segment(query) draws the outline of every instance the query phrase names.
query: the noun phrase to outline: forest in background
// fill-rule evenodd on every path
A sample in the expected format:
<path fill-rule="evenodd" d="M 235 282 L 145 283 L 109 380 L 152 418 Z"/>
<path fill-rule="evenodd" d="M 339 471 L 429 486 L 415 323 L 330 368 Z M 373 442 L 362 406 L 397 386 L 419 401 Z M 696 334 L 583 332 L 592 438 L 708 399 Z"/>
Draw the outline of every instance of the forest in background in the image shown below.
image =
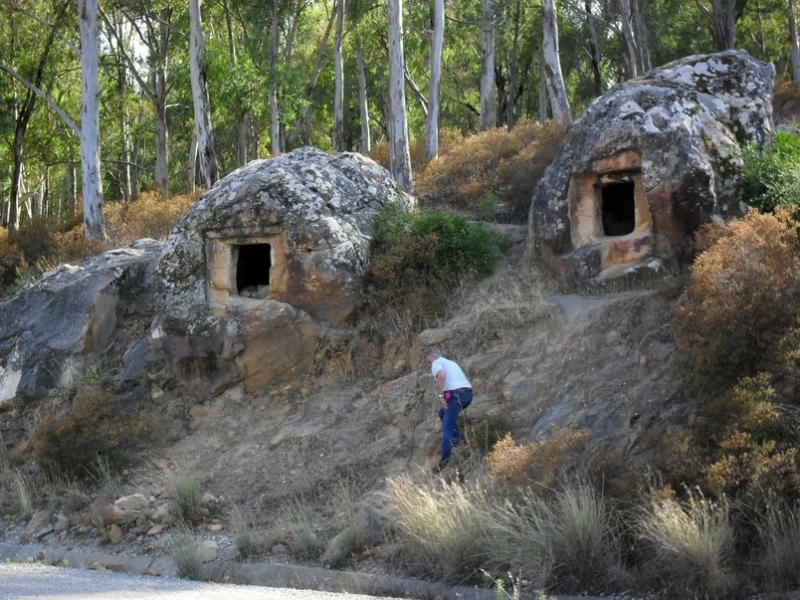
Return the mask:
<path fill-rule="evenodd" d="M 4 0 L 0 8 L 3 42 L 0 46 L 0 129 L 5 143 L 0 146 L 0 222 L 11 234 L 40 216 L 59 223 L 80 209 L 81 165 L 82 61 L 79 23 L 87 5 L 97 4 L 99 124 L 100 202 L 128 201 L 144 190 L 167 195 L 188 193 L 248 162 L 310 144 L 329 151 L 356 150 L 390 162 L 397 116 L 404 118 L 416 172 L 439 150 L 433 134 L 465 136 L 495 127 L 511 130 L 521 121 L 545 121 L 559 111 L 576 117 L 596 97 L 619 82 L 680 57 L 737 47 L 775 65 L 779 77 L 797 82 L 796 0 L 620 0 L 544 2 L 391 1 L 374 4 L 358 0 L 274 0 L 268 3 L 249 0 L 24 0 Z M 392 28 L 402 31 L 402 105 L 392 101 L 390 75 Z M 214 134 L 198 152 L 196 84 L 201 78 L 206 84 L 208 131 Z M 551 84 L 553 49 L 566 98 L 554 104 Z M 200 171 L 208 155 L 215 171 L 211 180 Z M 198 24 L 204 52 L 192 55 Z"/>

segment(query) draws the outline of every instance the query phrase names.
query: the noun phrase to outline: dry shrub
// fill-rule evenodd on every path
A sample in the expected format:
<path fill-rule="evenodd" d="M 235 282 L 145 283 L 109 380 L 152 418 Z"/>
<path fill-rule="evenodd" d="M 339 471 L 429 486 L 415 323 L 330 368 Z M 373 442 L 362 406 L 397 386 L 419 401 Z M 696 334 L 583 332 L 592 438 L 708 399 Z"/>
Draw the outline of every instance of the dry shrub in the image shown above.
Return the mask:
<path fill-rule="evenodd" d="M 149 434 L 150 427 L 146 419 L 135 413 L 124 413 L 120 405 L 122 400 L 92 386 L 81 387 L 70 404 L 55 407 L 43 416 L 32 432 L 35 459 L 44 472 L 52 476 L 62 476 L 84 478 L 92 475 L 94 466 L 98 460 L 105 460 L 110 468 L 117 469 L 122 465 L 127 453 Z"/>
<path fill-rule="evenodd" d="M 694 598 L 726 598 L 736 586 L 735 573 L 732 568 L 734 552 L 734 532 L 729 520 L 729 508 L 727 502 L 714 503 L 697 494 L 691 494 L 684 505 L 672 498 L 655 498 L 643 508 L 636 522 L 636 531 L 641 543 L 640 550 L 644 553 L 645 565 L 641 582 L 645 589 L 664 591 L 671 597 Z"/>
<path fill-rule="evenodd" d="M 438 160 L 428 163 L 415 180 L 415 190 L 419 196 L 430 201 L 441 202 L 463 209 L 475 209 L 486 193 L 493 193 L 499 201 L 506 204 L 506 212 L 512 219 L 520 221 L 526 219 L 534 186 L 554 157 L 564 132 L 552 123 L 543 126 L 528 120 L 523 120 L 510 131 L 499 128 L 469 136 L 457 143 L 448 141 L 447 147 L 440 153 Z"/>
<path fill-rule="evenodd" d="M 776 496 L 790 502 L 800 499 L 800 477 L 797 472 L 797 450 L 794 446 L 794 433 L 784 422 L 776 402 L 776 394 L 770 383 L 770 375 L 760 373 L 757 377 L 745 378 L 719 400 L 712 403 L 703 414 L 706 429 L 700 429 L 700 436 L 709 442 L 708 461 L 703 469 L 703 487 L 716 496 L 726 495 L 751 512 L 760 513 L 770 502 L 770 497 Z"/>
<path fill-rule="evenodd" d="M 752 210 L 744 218 L 731 222 L 726 231 L 712 246 L 698 257 L 692 268 L 692 280 L 687 289 L 688 302 L 679 308 L 674 325 L 675 334 L 680 345 L 691 350 L 696 375 L 728 381 L 756 372 L 763 363 L 763 358 L 794 319 L 800 290 L 800 255 L 793 221 L 787 210 L 765 215 Z"/>
<path fill-rule="evenodd" d="M 146 237 L 155 239 L 164 240 L 176 223 L 179 218 L 185 214 L 197 199 L 197 195 L 179 195 L 167 197 L 155 192 L 142 192 L 138 198 L 127 203 L 116 202 L 104 204 L 104 216 L 109 237 L 116 245 L 127 245 L 138 239 Z"/>
<path fill-rule="evenodd" d="M 773 104 L 773 116 L 775 124 L 790 124 L 798 127 L 798 115 L 800 115 L 800 87 L 794 82 L 785 78 L 779 77 L 776 81 Z"/>
<path fill-rule="evenodd" d="M 486 459 L 490 474 L 503 485 L 509 487 L 524 487 L 534 482 L 546 488 L 552 487 L 575 463 L 575 457 L 582 452 L 589 437 L 589 430 L 576 431 L 570 429 L 558 430 L 553 427 L 549 438 L 532 443 L 516 443 L 510 433 L 497 443 Z"/>

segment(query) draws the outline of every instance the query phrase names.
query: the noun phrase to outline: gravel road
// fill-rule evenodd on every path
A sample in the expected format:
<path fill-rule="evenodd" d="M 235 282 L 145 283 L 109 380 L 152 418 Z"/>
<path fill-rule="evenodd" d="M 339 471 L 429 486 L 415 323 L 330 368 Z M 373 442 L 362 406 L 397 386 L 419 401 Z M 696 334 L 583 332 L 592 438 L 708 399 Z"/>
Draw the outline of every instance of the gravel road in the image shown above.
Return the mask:
<path fill-rule="evenodd" d="M 33 564 L 10 564 L 0 564 L 0 600 L 77 600 L 86 599 L 109 600 L 132 600 L 149 599 L 170 600 L 196 600 L 223 598 L 227 600 L 378 600 L 372 596 L 255 586 L 203 583 L 180 579 L 143 576 L 103 571 L 56 567 Z M 400 600 L 384 597 L 379 600 Z"/>

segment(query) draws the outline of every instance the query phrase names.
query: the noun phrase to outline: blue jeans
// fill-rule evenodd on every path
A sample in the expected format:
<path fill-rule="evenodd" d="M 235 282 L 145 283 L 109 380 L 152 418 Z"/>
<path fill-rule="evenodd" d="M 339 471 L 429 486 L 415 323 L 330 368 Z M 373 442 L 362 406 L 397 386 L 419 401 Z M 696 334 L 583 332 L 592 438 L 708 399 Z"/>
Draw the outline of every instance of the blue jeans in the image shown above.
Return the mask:
<path fill-rule="evenodd" d="M 464 440 L 464 436 L 458 426 L 458 418 L 462 410 L 468 406 L 472 401 L 473 396 L 472 392 L 461 391 L 459 392 L 452 392 L 451 398 L 447 401 L 447 407 L 440 408 L 438 413 L 442 424 L 442 437 L 441 460 L 446 462 L 451 454 L 453 444 Z"/>

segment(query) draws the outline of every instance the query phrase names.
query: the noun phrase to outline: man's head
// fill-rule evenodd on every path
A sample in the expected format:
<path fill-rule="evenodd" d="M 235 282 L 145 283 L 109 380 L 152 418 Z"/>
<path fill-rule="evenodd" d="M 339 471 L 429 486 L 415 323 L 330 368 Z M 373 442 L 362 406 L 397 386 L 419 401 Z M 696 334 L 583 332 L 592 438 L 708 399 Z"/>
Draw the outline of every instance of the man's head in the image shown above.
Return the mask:
<path fill-rule="evenodd" d="M 442 355 L 439 349 L 434 347 L 430 347 L 426 352 L 425 358 L 427 363 L 430 365 L 438 358 L 442 356 Z"/>

